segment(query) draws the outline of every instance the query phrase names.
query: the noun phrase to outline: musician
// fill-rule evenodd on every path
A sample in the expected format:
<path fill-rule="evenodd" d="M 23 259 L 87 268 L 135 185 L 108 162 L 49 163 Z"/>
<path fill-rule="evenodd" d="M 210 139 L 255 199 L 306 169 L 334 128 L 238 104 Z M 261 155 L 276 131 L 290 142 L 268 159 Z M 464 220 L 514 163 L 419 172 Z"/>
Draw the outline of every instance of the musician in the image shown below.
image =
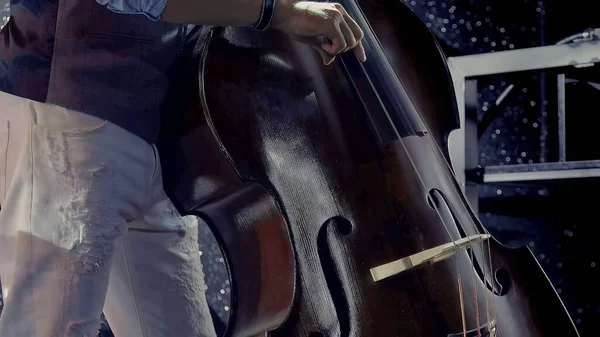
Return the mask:
<path fill-rule="evenodd" d="M 336 54 L 352 49 L 363 62 L 365 57 L 361 43 L 362 31 L 339 4 L 279 0 L 99 0 L 23 0 L 11 2 L 11 18 L 0 36 L 0 202 L 0 270 L 5 306 L 0 319 L 0 337 L 94 337 L 97 333 L 103 309 L 117 337 L 187 337 L 215 335 L 204 293 L 205 288 L 197 243 L 197 221 L 179 216 L 163 191 L 158 154 L 154 144 L 159 130 L 159 109 L 168 86 L 166 73 L 182 46 L 189 25 L 249 26 L 259 30 L 271 28 L 280 30 L 303 42 L 313 44 L 327 64 Z"/>

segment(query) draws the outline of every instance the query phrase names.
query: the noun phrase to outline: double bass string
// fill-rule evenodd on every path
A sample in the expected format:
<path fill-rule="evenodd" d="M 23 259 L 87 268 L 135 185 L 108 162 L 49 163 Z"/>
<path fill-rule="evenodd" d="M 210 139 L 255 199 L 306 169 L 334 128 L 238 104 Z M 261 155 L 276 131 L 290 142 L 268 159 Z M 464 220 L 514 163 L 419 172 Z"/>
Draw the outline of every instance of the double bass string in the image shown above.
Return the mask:
<path fill-rule="evenodd" d="M 395 74 L 380 45 L 378 40 L 355 0 L 348 0 L 346 8 L 361 25 L 365 34 L 363 45 L 368 54 L 375 54 L 370 56 L 367 62 L 375 60 L 385 68 L 384 74 Z M 364 64 L 357 62 L 363 76 L 367 79 L 369 84 L 392 129 L 408 157 L 415 171 L 422 186 L 426 188 L 425 182 L 418 169 L 401 135 L 377 89 L 370 77 Z M 465 311 L 464 295 L 459 262 L 455 258 L 461 316 L 463 327 L 463 337 L 467 334 Z M 476 282 L 476 270 L 472 268 L 472 274 L 474 298 L 474 309 L 476 317 L 478 336 L 481 336 L 481 332 L 479 322 L 478 288 Z M 432 143 L 428 136 L 424 135 L 423 137 L 431 148 L 438 160 L 444 162 L 453 178 L 456 179 L 453 172 L 450 168 L 448 162 L 439 158 L 440 152 L 436 152 L 435 149 L 441 151 L 437 145 Z M 444 218 L 440 213 L 439 207 L 434 207 L 442 223 L 451 242 L 456 246 L 455 241 L 448 227 L 450 224 L 445 223 Z M 406 121 L 404 126 L 413 134 L 418 134 L 407 116 L 398 116 L 404 118 Z M 486 267 L 485 250 L 483 250 L 482 268 L 485 282 L 485 271 Z M 403 89 L 401 82 L 392 75 L 391 81 L 397 80 L 396 87 Z M 348 74 L 350 74 L 349 68 L 344 61 L 344 54 L 340 58 Z M 472 220 L 471 223 L 472 229 L 476 233 L 480 233 L 475 224 Z M 471 261 L 474 261 L 473 250 L 474 245 L 471 243 L 470 254 L 471 252 Z M 488 327 L 490 327 L 489 314 L 486 315 Z M 483 227 L 484 233 L 489 234 L 488 230 Z M 489 266 L 491 271 L 491 253 L 489 257 L 490 262 Z M 488 251 L 491 251 L 489 242 L 488 240 Z M 457 254 L 461 253 L 457 246 Z M 410 101 L 409 95 L 404 96 Z M 486 312 L 489 312 L 487 304 L 486 306 Z"/>
<path fill-rule="evenodd" d="M 459 297 L 461 312 L 462 323 L 463 329 L 463 336 L 466 337 L 467 329 L 466 325 L 466 321 L 464 307 L 464 301 L 462 287 L 462 283 L 460 278 L 460 274 L 458 274 L 457 284 L 458 284 L 459 293 Z M 458 269 L 458 265 L 456 262 L 457 266 L 457 271 Z"/>
<path fill-rule="evenodd" d="M 378 100 L 382 109 L 385 113 L 386 117 L 390 123 L 390 124 L 415 170 L 416 173 L 422 186 L 426 187 L 414 161 L 410 155 L 410 151 L 406 147 L 399 132 L 398 131 L 387 109 L 375 87 L 363 64 L 358 63 L 363 74 L 368 81 L 370 86 Z M 457 283 L 459 295 L 459 301 L 462 325 L 463 329 L 463 336 L 466 337 L 467 330 L 465 312 L 464 299 L 459 262 L 455 258 L 454 260 L 457 276 Z M 450 241 L 455 245 L 457 251 L 460 251 L 455 242 L 456 241 L 451 234 L 447 224 L 443 221 L 443 217 L 440 213 L 439 209 L 432 199 L 432 204 L 442 223 Z M 369 45 L 365 42 L 365 50 L 369 50 Z M 347 70 L 349 69 L 344 63 L 342 57 L 342 62 Z M 414 134 L 415 130 L 410 129 Z M 408 127 L 412 127 L 409 124 Z"/>
<path fill-rule="evenodd" d="M 498 326 L 496 304 L 496 299 L 494 293 L 493 294 L 494 284 L 493 267 L 491 253 L 491 244 L 489 239 L 482 243 L 483 249 L 481 250 L 482 258 L 480 261 L 483 263 L 482 270 L 484 286 L 486 281 L 486 268 L 490 268 L 489 280 L 492 299 L 496 332 L 495 336 L 498 337 Z M 474 298 L 478 337 L 481 337 L 481 334 L 479 320 L 479 312 L 477 299 L 476 272 L 474 267 L 472 271 L 473 284 L 475 299 Z M 433 151 L 440 161 L 447 166 L 447 171 L 456 181 L 456 177 L 449 164 L 444 158 L 439 158 L 441 151 L 437 143 L 432 143 L 429 137 L 424 137 L 430 147 L 437 148 L 439 152 Z M 491 335 L 492 326 L 489 315 L 488 298 L 487 296 L 490 291 L 485 291 L 484 296 L 486 303 L 486 324 Z M 471 256 L 471 261 L 475 262 L 474 255 L 474 245 L 471 244 L 470 252 Z M 479 231 L 474 222 L 470 221 L 472 229 L 476 232 L 480 232 Z M 487 241 L 488 261 L 486 261 L 485 254 L 485 249 L 486 243 Z M 490 234 L 488 230 L 482 225 L 482 228 L 485 234 Z"/>
<path fill-rule="evenodd" d="M 383 103 L 371 79 L 363 65 L 359 64 L 361 71 L 362 69 L 363 74 L 368 81 L 370 86 L 378 99 L 381 107 L 385 114 L 390 124 L 415 170 L 421 184 L 425 187 L 423 180 L 419 172 L 416 168 L 416 165 L 404 143 L 401 136 L 396 127 L 387 109 Z M 463 335 L 466 337 L 467 330 L 466 325 L 465 311 L 464 300 L 460 268 L 458 261 L 454 259 L 457 276 L 457 283 L 459 295 L 459 301 L 462 325 L 463 327 Z M 432 204 L 441 221 L 451 243 L 455 245 L 457 252 L 459 249 L 456 245 L 455 241 L 449 230 L 448 225 L 444 221 L 439 209 L 432 199 Z M 369 50 L 367 42 L 365 44 L 365 51 Z M 342 63 L 348 72 L 348 68 L 344 63 L 342 57 Z"/>
<path fill-rule="evenodd" d="M 477 289 L 476 282 L 475 273 L 473 270 L 472 277 L 472 284 L 474 292 L 474 301 L 476 316 L 476 324 L 478 335 L 478 337 L 481 337 L 479 314 L 478 298 L 477 293 Z M 473 253 L 473 249 L 470 249 L 471 260 L 474 261 Z"/>
<path fill-rule="evenodd" d="M 489 266 L 490 273 L 489 278 L 492 300 L 492 305 L 494 313 L 494 319 L 496 332 L 494 336 L 499 337 L 499 331 L 496 306 L 496 297 L 493 292 L 494 284 L 493 266 L 491 252 L 491 244 L 489 239 L 482 243 L 483 249 L 481 250 L 482 258 L 480 261 L 483 263 L 482 270 L 484 286 L 486 281 L 486 270 Z M 437 143 L 432 143 L 428 137 L 424 137 L 431 148 L 437 148 L 439 152 L 433 151 L 440 161 L 447 166 L 449 174 L 456 180 L 456 176 L 450 167 L 448 162 L 443 158 L 439 158 L 439 154 L 441 151 Z M 481 335 L 479 320 L 479 314 L 477 298 L 476 275 L 475 269 L 473 267 L 473 285 L 475 297 L 475 303 L 476 311 L 478 336 L 480 337 Z M 483 295 L 486 302 L 486 323 L 491 337 L 492 335 L 492 326 L 489 315 L 488 298 L 487 296 L 490 291 L 486 291 Z M 471 244 L 470 252 L 471 254 L 471 261 L 475 262 L 473 249 L 474 245 Z M 474 232 L 479 232 L 478 228 L 476 227 L 475 222 L 471 221 L 471 226 Z M 488 258 L 486 262 L 485 251 L 486 241 L 487 242 Z M 482 225 L 481 227 L 485 234 L 490 234 L 488 230 Z"/>

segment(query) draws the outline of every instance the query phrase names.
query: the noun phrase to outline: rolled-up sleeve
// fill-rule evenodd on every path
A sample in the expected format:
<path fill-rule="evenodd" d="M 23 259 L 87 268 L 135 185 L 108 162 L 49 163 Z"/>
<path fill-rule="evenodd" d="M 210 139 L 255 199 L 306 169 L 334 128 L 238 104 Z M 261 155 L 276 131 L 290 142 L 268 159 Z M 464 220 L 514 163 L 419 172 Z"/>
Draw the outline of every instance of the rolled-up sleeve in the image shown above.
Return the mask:
<path fill-rule="evenodd" d="M 160 20 L 162 14 L 167 4 L 167 0 L 96 0 L 99 4 L 104 5 L 110 10 L 117 13 L 128 14 L 142 14 L 154 21 Z"/>

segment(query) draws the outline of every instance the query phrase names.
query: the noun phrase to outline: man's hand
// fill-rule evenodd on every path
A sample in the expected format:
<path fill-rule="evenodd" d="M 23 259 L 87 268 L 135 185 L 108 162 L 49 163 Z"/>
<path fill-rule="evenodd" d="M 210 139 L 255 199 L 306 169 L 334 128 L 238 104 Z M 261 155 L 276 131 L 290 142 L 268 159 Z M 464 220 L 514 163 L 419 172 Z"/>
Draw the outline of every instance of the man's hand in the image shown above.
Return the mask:
<path fill-rule="evenodd" d="M 304 1 L 298 2 L 289 2 L 284 0 L 278 2 L 274 15 L 273 26 L 278 29 L 288 34 L 298 41 L 312 45 L 319 52 L 325 65 L 330 64 L 337 54 L 353 49 L 359 60 L 366 61 L 366 56 L 362 41 L 364 34 L 360 27 L 348 14 L 341 4 L 333 3 L 324 3 Z"/>
<path fill-rule="evenodd" d="M 312 45 L 321 55 L 325 64 L 330 64 L 337 54 L 353 49 L 358 58 L 362 61 L 366 60 L 365 51 L 361 42 L 363 38 L 363 32 L 356 22 L 350 17 L 342 5 L 335 3 L 323 3 L 311 1 L 283 0 L 277 0 L 272 21 L 272 26 L 288 34 L 298 41 Z M 260 16 L 264 0 L 168 0 L 162 15 L 162 19 L 169 22 L 200 25 L 231 26 L 250 26 L 257 23 Z"/>

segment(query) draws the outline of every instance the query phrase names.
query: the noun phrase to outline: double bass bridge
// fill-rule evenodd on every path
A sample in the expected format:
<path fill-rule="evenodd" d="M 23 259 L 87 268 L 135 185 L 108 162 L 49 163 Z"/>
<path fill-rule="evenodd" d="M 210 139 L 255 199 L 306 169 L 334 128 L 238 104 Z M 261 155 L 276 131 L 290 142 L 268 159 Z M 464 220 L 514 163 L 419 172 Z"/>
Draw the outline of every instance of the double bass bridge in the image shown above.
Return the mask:
<path fill-rule="evenodd" d="M 377 282 L 390 277 L 407 271 L 428 263 L 431 264 L 444 260 L 453 256 L 459 251 L 469 249 L 474 245 L 486 241 L 492 236 L 488 234 L 479 234 L 470 236 L 432 248 L 426 250 L 370 269 L 371 275 L 374 281 Z"/>

